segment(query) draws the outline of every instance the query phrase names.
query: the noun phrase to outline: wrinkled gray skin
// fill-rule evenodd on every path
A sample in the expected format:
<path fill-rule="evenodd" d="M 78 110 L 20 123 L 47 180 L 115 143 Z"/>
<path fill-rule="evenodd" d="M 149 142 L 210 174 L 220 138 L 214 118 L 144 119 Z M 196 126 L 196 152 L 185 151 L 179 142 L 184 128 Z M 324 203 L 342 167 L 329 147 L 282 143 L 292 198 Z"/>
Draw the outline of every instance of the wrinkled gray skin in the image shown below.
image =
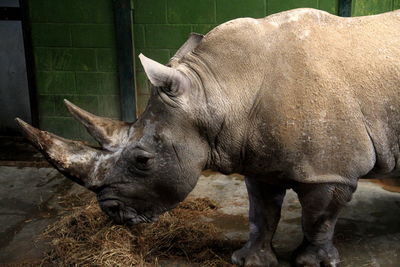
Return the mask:
<path fill-rule="evenodd" d="M 399 176 L 400 96 L 400 15 L 398 11 L 376 16 L 353 18 L 340 18 L 314 9 L 298 9 L 280 13 L 261 19 L 238 19 L 220 25 L 205 36 L 193 34 L 166 66 L 157 63 L 141 55 L 142 64 L 153 87 L 147 108 L 135 124 L 124 123 L 98 117 L 86 112 L 66 101 L 67 107 L 99 142 L 103 148 L 92 148 L 76 141 L 70 141 L 36 129 L 18 120 L 26 135 L 59 170 L 75 181 L 96 192 L 101 208 L 118 223 L 136 223 L 153 221 L 163 212 L 172 208 L 185 198 L 193 188 L 202 170 L 211 169 L 227 174 L 237 172 L 245 175 L 250 201 L 250 239 L 244 247 L 233 254 L 232 261 L 238 265 L 253 266 L 277 266 L 278 262 L 271 244 L 280 216 L 281 205 L 287 189 L 291 188 L 297 192 L 301 203 L 304 240 L 293 256 L 293 264 L 297 266 L 335 266 L 339 261 L 338 253 L 331 240 L 339 212 L 351 198 L 359 178 L 372 175 Z"/>

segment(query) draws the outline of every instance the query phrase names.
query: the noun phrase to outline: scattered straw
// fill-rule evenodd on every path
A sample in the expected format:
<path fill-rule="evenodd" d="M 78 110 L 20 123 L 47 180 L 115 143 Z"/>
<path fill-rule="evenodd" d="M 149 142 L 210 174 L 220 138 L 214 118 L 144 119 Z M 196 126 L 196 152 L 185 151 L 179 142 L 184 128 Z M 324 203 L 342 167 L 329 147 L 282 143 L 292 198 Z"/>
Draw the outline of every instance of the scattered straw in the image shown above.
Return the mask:
<path fill-rule="evenodd" d="M 177 261 L 187 263 L 191 266 L 230 266 L 230 256 L 233 251 L 243 245 L 236 241 L 225 240 L 214 225 L 204 222 L 201 217 L 217 212 L 217 205 L 207 198 L 186 200 L 175 209 L 162 215 L 157 223 L 145 224 L 132 227 L 114 225 L 105 214 L 101 212 L 95 200 L 91 200 L 87 205 L 71 208 L 71 213 L 60 218 L 60 220 L 48 228 L 44 234 L 44 238 L 50 241 L 52 249 L 43 261 L 43 265 L 54 264 L 65 266 L 138 266 L 142 267 L 155 266 L 160 266 L 159 262 L 168 261 Z"/>

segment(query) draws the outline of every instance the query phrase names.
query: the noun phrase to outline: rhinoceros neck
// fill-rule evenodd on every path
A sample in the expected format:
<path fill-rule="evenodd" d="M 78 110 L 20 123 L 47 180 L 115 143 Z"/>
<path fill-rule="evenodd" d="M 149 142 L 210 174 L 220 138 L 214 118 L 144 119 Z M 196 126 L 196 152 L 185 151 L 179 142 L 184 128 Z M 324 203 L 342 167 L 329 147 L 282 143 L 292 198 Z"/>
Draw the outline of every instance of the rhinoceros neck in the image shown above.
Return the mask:
<path fill-rule="evenodd" d="M 196 109 L 195 113 L 202 117 L 198 119 L 200 128 L 210 147 L 210 154 L 207 167 L 225 173 L 242 172 L 247 150 L 248 138 L 254 134 L 255 129 L 253 126 L 259 124 L 261 118 L 258 114 L 264 104 L 261 100 L 263 95 L 267 78 L 265 72 L 257 71 L 257 67 L 260 70 L 265 67 L 247 61 L 250 47 L 242 47 L 243 54 L 238 54 L 233 58 L 220 62 L 225 56 L 215 57 L 215 61 L 209 59 L 209 49 L 204 48 L 185 57 L 184 61 L 199 91 L 192 95 L 192 102 Z M 246 63 L 242 66 L 232 66 L 233 61 Z M 230 65 L 229 74 L 221 70 L 226 65 Z"/>
<path fill-rule="evenodd" d="M 246 162 L 259 160 L 268 161 L 269 157 L 274 157 L 273 148 L 269 147 L 273 130 L 266 123 L 274 113 L 269 107 L 268 95 L 271 95 L 271 89 L 276 91 L 283 87 L 277 77 L 281 77 L 284 71 L 289 73 L 294 72 L 288 62 L 295 61 L 287 56 L 287 49 L 281 47 L 282 43 L 290 43 L 293 38 L 289 35 L 282 34 L 281 25 L 299 20 L 323 21 L 322 17 L 331 18 L 327 13 L 314 10 L 299 10 L 291 13 L 283 13 L 277 17 L 271 16 L 264 19 L 256 19 L 246 18 L 230 21 L 219 26 L 206 35 L 196 49 L 184 57 L 181 61 L 188 69 L 200 90 L 194 93 L 192 101 L 196 109 L 195 113 L 200 115 L 199 124 L 210 146 L 210 154 L 209 167 L 225 173 L 236 172 L 243 173 Z M 300 53 L 293 56 L 301 63 L 304 55 Z M 296 43 L 302 43 L 301 37 Z M 257 144 L 263 144 L 260 149 Z"/>

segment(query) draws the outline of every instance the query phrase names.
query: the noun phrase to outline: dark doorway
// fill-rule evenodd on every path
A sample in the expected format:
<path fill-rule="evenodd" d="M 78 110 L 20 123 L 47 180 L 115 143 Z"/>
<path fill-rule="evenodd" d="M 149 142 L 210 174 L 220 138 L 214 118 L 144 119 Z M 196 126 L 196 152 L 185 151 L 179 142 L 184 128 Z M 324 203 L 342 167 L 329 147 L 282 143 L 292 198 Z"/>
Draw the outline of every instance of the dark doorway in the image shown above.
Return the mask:
<path fill-rule="evenodd" d="M 33 94 L 29 85 L 33 84 L 29 82 L 30 72 L 29 67 L 32 63 L 26 64 L 30 57 L 30 48 L 27 49 L 27 38 L 24 16 L 24 1 L 14 0 L 0 0 L 0 136 L 12 136 L 19 135 L 19 131 L 15 122 L 15 117 L 19 117 L 29 123 L 36 124 L 33 112 L 35 104 Z"/>

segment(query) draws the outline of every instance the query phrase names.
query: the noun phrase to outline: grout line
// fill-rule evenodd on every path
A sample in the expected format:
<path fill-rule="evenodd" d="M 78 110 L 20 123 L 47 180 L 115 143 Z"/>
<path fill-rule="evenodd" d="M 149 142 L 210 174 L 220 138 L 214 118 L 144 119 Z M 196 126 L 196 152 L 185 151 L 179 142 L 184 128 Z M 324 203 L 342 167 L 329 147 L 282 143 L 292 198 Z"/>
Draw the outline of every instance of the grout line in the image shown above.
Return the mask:
<path fill-rule="evenodd" d="M 98 49 L 102 49 L 117 50 L 116 47 L 78 47 L 68 46 L 70 47 L 62 46 L 34 46 L 34 48 L 36 48 L 45 49 L 43 48 L 59 50 L 61 49 L 70 50 L 76 49 L 75 50 L 79 49 L 81 50 Z"/>
<path fill-rule="evenodd" d="M 165 8 L 164 6 L 165 10 L 165 18 L 166 24 L 169 24 L 168 19 L 168 0 L 165 0 Z"/>
<path fill-rule="evenodd" d="M 213 23 L 216 24 L 217 22 L 217 0 L 214 0 L 214 19 Z"/>
<path fill-rule="evenodd" d="M 141 27 L 142 31 L 143 42 L 145 47 L 147 47 L 147 43 L 146 32 L 146 24 L 141 24 L 143 25 L 138 25 Z"/>
<path fill-rule="evenodd" d="M 47 23 L 39 22 L 41 23 L 35 22 L 30 23 L 33 25 L 41 25 L 58 26 L 69 26 L 73 27 L 80 26 L 109 26 L 111 27 L 115 25 L 113 24 L 100 24 L 82 23 Z"/>
<path fill-rule="evenodd" d="M 74 90 L 73 90 L 76 95 L 77 92 L 77 84 L 76 71 L 74 71 Z"/>
<path fill-rule="evenodd" d="M 52 24 L 56 25 L 60 24 L 71 25 L 75 26 L 76 25 L 114 25 L 114 23 L 104 23 L 86 22 L 57 22 L 39 21 L 31 21 L 32 24 Z"/>

